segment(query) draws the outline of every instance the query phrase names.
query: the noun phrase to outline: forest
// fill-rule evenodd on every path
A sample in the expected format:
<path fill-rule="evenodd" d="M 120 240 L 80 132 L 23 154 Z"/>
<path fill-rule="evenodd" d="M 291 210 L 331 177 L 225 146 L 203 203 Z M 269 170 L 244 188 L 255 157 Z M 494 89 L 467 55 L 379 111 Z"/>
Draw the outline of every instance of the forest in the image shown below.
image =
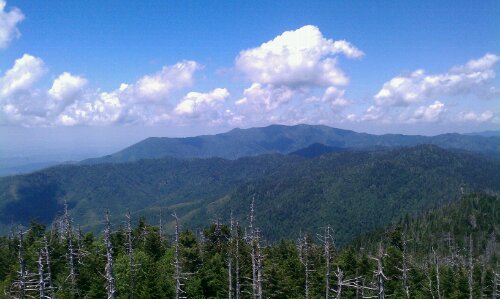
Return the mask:
<path fill-rule="evenodd" d="M 75 224 L 66 205 L 56 220 L 49 226 L 33 222 L 27 227 L 13 227 L 9 234 L 0 238 L 0 278 L 3 298 L 252 298 L 434 298 L 498 298 L 500 275 L 499 260 L 500 196 L 493 194 L 470 194 L 445 206 L 412 216 L 407 215 L 391 225 L 361 236 L 344 246 L 336 246 L 337 230 L 327 223 L 318 231 L 301 231 L 297 240 L 284 239 L 266 242 L 265 233 L 256 224 L 260 209 L 253 200 L 248 209 L 248 216 L 244 223 L 232 219 L 212 219 L 212 224 L 199 230 L 185 230 L 176 214 L 160 216 L 159 223 L 147 223 L 144 218 L 132 219 L 130 212 L 123 215 L 121 222 L 110 223 L 108 212 L 102 214 L 104 231 L 100 234 L 85 233 Z M 172 234 L 167 234 L 163 218 L 176 223 Z"/>

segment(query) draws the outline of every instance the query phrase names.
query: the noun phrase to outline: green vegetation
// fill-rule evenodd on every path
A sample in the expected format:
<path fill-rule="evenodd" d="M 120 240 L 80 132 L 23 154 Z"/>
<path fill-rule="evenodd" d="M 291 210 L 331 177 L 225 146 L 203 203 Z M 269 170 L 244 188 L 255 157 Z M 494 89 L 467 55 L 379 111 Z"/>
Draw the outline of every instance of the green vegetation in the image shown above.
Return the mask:
<path fill-rule="evenodd" d="M 168 215 L 175 210 L 186 228 L 200 229 L 207 225 L 211 219 L 228 218 L 231 212 L 242 223 L 246 218 L 252 197 L 262 211 L 257 223 L 268 240 L 295 239 L 301 229 L 317 231 L 326 223 L 333 225 L 338 233 L 337 242 L 341 246 L 359 235 L 390 224 L 406 214 L 411 215 L 458 199 L 462 192 L 487 191 L 495 192 L 500 190 L 500 162 L 494 159 L 443 150 L 435 146 L 424 145 L 415 147 L 387 150 L 336 152 L 309 159 L 298 156 L 266 155 L 229 160 L 219 158 L 182 160 L 167 158 L 129 163 L 54 167 L 31 174 L 0 179 L 0 219 L 4 220 L 1 227 L 5 233 L 13 224 L 20 223 L 27 225 L 32 218 L 48 225 L 62 209 L 62 202 L 67 201 L 75 221 L 86 231 L 100 231 L 102 227 L 102 211 L 109 209 L 112 216 L 122 215 L 130 208 L 135 218 L 144 217 L 150 222 L 157 221 L 161 208 Z M 168 221 L 166 228 L 172 233 L 173 223 Z"/>
<path fill-rule="evenodd" d="M 408 217 L 382 231 L 370 233 L 345 246 L 328 249 L 323 241 L 324 229 L 313 231 L 303 230 L 303 241 L 285 240 L 269 243 L 264 240 L 244 238 L 245 230 L 248 236 L 256 235 L 257 228 L 225 224 L 218 220 L 200 232 L 185 230 L 181 232 L 177 244 L 174 236 L 165 236 L 159 226 L 150 225 L 141 218 L 130 232 L 124 216 L 115 225 L 110 236 L 113 266 L 112 277 L 116 298 L 152 298 L 176 298 L 176 260 L 178 260 L 182 295 L 191 298 L 229 298 L 229 273 L 231 273 L 231 295 L 235 298 L 237 287 L 241 298 L 252 298 L 253 286 L 252 248 L 262 253 L 259 257 L 262 298 L 306 298 L 306 284 L 310 298 L 325 298 L 327 265 L 326 259 L 330 254 L 330 298 L 335 298 L 341 280 L 343 285 L 340 298 L 359 298 L 360 294 L 378 297 L 377 279 L 383 276 L 384 298 L 495 298 L 492 292 L 499 292 L 499 258 L 500 197 L 482 194 L 472 194 L 444 207 L 427 212 L 417 217 Z M 69 218 L 63 217 L 61 224 L 46 232 L 43 225 L 32 223 L 20 241 L 18 232 L 0 239 L 0 298 L 7 298 L 6 294 L 19 295 L 20 261 L 25 263 L 27 285 L 39 278 L 38 258 L 41 251 L 44 292 L 49 296 L 53 290 L 58 298 L 106 298 L 107 259 L 104 236 L 88 233 L 84 235 L 73 229 Z M 69 257 L 69 247 L 73 249 L 75 280 L 72 284 Z M 44 235 L 47 240 L 50 264 L 50 280 L 45 256 Z M 39 286 L 25 294 L 39 297 Z M 256 205 L 256 219 L 261 218 L 262 207 Z M 337 228 L 333 227 L 335 240 L 340 237 Z M 19 255 L 19 244 L 22 244 L 23 252 Z M 179 256 L 175 251 L 176 243 L 179 247 Z M 132 248 L 127 245 L 130 235 Z M 379 266 L 375 259 L 382 261 Z M 339 279 L 341 271 L 344 278 Z"/>
<path fill-rule="evenodd" d="M 220 157 L 228 159 L 235 159 L 241 157 L 273 153 L 287 154 L 309 146 L 315 143 L 320 143 L 331 147 L 342 148 L 368 148 L 413 146 L 423 144 L 432 144 L 444 148 L 476 152 L 500 158 L 500 137 L 492 134 L 478 135 L 445 134 L 429 137 L 425 136 L 396 134 L 374 135 L 318 125 L 298 125 L 294 126 L 272 125 L 267 127 L 243 129 L 235 129 L 226 133 L 184 138 L 148 138 L 140 142 L 111 155 L 99 158 L 84 160 L 83 164 L 112 163 L 117 163 L 135 161 L 142 159 L 153 159 L 166 157 L 183 158 L 197 158 Z"/>

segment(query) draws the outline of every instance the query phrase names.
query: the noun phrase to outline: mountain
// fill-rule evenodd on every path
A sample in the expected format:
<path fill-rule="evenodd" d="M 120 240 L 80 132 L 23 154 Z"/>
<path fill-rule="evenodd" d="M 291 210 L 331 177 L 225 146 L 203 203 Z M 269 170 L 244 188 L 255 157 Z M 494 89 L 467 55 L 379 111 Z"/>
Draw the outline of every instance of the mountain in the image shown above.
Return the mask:
<path fill-rule="evenodd" d="M 311 158 L 318 157 L 322 155 L 334 152 L 338 152 L 345 151 L 348 149 L 342 148 L 334 147 L 323 145 L 325 144 L 317 143 L 313 143 L 307 147 L 293 152 L 289 153 L 289 155 L 293 155 L 300 156 L 307 158 Z"/>
<path fill-rule="evenodd" d="M 0 178 L 0 229 L 5 232 L 11 224 L 28 222 L 33 218 L 48 224 L 61 212 L 63 202 L 67 200 L 72 216 L 86 230 L 99 230 L 104 210 L 109 209 L 116 221 L 130 208 L 135 218 L 143 216 L 156 223 L 161 207 L 164 216 L 176 211 L 186 229 L 200 227 L 217 217 L 228 218 L 231 212 L 243 223 L 246 219 L 251 200 L 255 198 L 257 213 L 257 223 L 270 240 L 294 236 L 302 229 L 316 230 L 328 223 L 336 227 L 339 236 L 338 241 L 340 245 L 366 232 L 388 224 L 407 213 L 411 214 L 455 200 L 464 192 L 484 190 L 489 191 L 500 191 L 500 161 L 486 157 L 445 150 L 429 144 L 416 147 L 365 151 L 353 150 L 331 153 L 308 159 L 300 156 L 275 154 L 229 160 L 220 158 L 198 159 L 180 159 L 168 158 L 143 160 L 129 163 L 86 165 L 63 165 L 24 175 Z"/>
<path fill-rule="evenodd" d="M 389 244 L 402 239 L 400 233 L 404 233 L 411 242 L 411 247 L 415 255 L 423 256 L 431 254 L 429 248 L 433 247 L 440 252 L 443 256 L 450 255 L 450 250 L 454 249 L 458 251 L 468 248 L 469 238 L 472 236 L 474 255 L 485 254 L 483 261 L 487 263 L 496 264 L 491 258 L 500 256 L 500 195 L 478 194 L 469 194 L 460 199 L 437 208 L 420 213 L 414 217 L 404 217 L 396 223 L 386 228 L 371 232 L 357 239 L 350 244 L 356 248 L 363 248 L 374 251 L 381 240 L 385 240 Z"/>
<path fill-rule="evenodd" d="M 489 137 L 472 135 L 444 134 L 430 137 L 415 135 L 403 135 L 397 134 L 375 135 L 317 125 L 298 125 L 292 126 L 272 125 L 267 127 L 243 129 L 234 129 L 226 133 L 183 138 L 151 137 L 111 155 L 99 158 L 83 160 L 83 164 L 111 163 L 136 161 L 142 159 L 147 159 L 167 157 L 182 158 L 196 158 L 219 157 L 229 159 L 235 159 L 246 156 L 252 156 L 269 153 L 279 153 L 286 154 L 306 147 L 314 143 L 320 143 L 328 146 L 342 148 L 367 148 L 412 146 L 420 144 L 433 144 L 444 148 L 471 151 L 494 156 L 500 159 L 500 137 L 496 136 Z"/>
<path fill-rule="evenodd" d="M 500 137 L 500 131 L 492 131 L 491 130 L 487 131 L 477 132 L 465 134 L 466 135 L 480 136 L 487 137 Z"/>

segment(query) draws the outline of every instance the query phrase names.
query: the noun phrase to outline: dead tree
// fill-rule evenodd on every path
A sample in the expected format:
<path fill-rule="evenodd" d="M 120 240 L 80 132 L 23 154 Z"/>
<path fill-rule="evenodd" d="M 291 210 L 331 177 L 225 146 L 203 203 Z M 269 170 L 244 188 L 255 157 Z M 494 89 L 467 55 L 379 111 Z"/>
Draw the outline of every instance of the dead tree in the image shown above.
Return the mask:
<path fill-rule="evenodd" d="M 469 256 L 468 263 L 468 281 L 469 295 L 469 299 L 473 299 L 473 243 L 472 236 L 470 233 L 469 240 Z"/>
<path fill-rule="evenodd" d="M 310 267 L 310 262 L 309 258 L 310 252 L 310 245 L 308 242 L 308 238 L 306 233 L 304 236 L 299 239 L 298 243 L 298 247 L 299 257 L 300 261 L 304 267 L 305 273 L 305 298 L 308 299 L 310 298 L 310 286 L 309 275 L 312 271 Z"/>
<path fill-rule="evenodd" d="M 320 236 L 320 239 L 323 244 L 323 255 L 325 259 L 325 299 L 329 299 L 330 297 L 331 285 L 330 287 L 331 271 L 331 267 L 332 255 L 332 251 L 334 247 L 333 238 L 331 231 L 331 227 L 329 225 L 325 228 L 323 236 Z"/>
<path fill-rule="evenodd" d="M 37 264 L 38 264 L 38 274 L 39 278 L 38 282 L 39 294 L 40 298 L 44 299 L 47 298 L 46 293 L 46 280 L 43 263 L 43 253 L 41 249 L 39 252 Z"/>
<path fill-rule="evenodd" d="M 182 289 L 183 284 L 181 280 L 182 278 L 182 274 L 180 260 L 179 234 L 179 222 L 176 213 L 172 214 L 175 220 L 175 237 L 174 241 L 175 247 L 175 258 L 174 263 L 175 271 L 174 275 L 175 283 L 175 294 L 176 292 L 175 298 L 178 299 L 183 298 L 187 298 L 184 296 L 185 292 Z"/>
<path fill-rule="evenodd" d="M 433 287 L 432 267 L 432 266 L 431 262 L 426 261 L 421 267 L 422 270 L 427 279 L 428 286 L 427 287 L 423 286 L 429 291 L 429 295 L 430 294 L 432 299 L 435 299 Z"/>
<path fill-rule="evenodd" d="M 69 214 L 68 209 L 68 205 L 65 200 L 64 207 L 64 213 L 62 221 L 62 238 L 66 241 L 67 251 L 66 255 L 69 273 L 67 279 L 69 279 L 70 285 L 70 292 L 72 297 L 76 297 L 77 289 L 76 275 L 77 276 L 75 265 L 76 254 L 75 249 L 73 243 L 73 239 L 72 220 Z"/>
<path fill-rule="evenodd" d="M 498 287 L 500 279 L 500 273 L 498 273 L 494 272 L 493 275 L 492 296 L 492 299 L 497 299 L 499 296 L 500 298 L 500 291 Z"/>
<path fill-rule="evenodd" d="M 19 264 L 18 279 L 13 282 L 10 288 L 9 293 L 9 298 L 16 299 L 24 299 L 36 297 L 35 294 L 38 293 L 39 286 L 39 282 L 37 274 L 29 272 L 27 268 L 26 261 L 24 255 L 24 235 L 28 232 L 20 229 L 18 233 L 19 244 L 18 245 L 18 262 Z"/>
<path fill-rule="evenodd" d="M 262 299 L 263 297 L 262 282 L 263 284 L 263 273 L 262 275 L 263 267 L 263 259 L 262 250 L 260 244 L 260 230 L 255 228 L 255 232 L 254 239 L 255 237 L 256 254 L 257 276 L 257 285 L 258 291 L 257 293 L 258 299 Z"/>
<path fill-rule="evenodd" d="M 408 273 L 410 269 L 408 267 L 408 263 L 407 242 L 409 241 L 403 233 L 402 235 L 402 243 L 403 247 L 402 254 L 402 261 L 401 268 L 397 267 L 396 267 L 401 273 L 402 284 L 405 296 L 407 299 L 410 298 L 410 294 L 408 280 Z"/>
<path fill-rule="evenodd" d="M 240 276 L 239 261 L 239 224 L 237 220 L 236 224 L 235 241 L 235 280 L 236 285 L 235 294 L 235 299 L 240 299 L 240 289 L 241 289 L 240 285 L 240 281 L 239 274 Z"/>
<path fill-rule="evenodd" d="M 360 287 L 359 282 L 359 281 L 361 277 L 357 277 L 349 279 L 345 279 L 344 273 L 343 272 L 338 266 L 337 269 L 335 273 L 337 280 L 336 282 L 337 288 L 332 290 L 335 295 L 335 299 L 341 299 L 342 297 L 343 292 L 344 288 L 354 288 L 358 291 Z M 366 298 L 370 298 L 368 297 L 363 297 Z"/>
<path fill-rule="evenodd" d="M 107 299 L 114 299 L 116 291 L 115 286 L 115 281 L 113 271 L 113 248 L 111 240 L 111 226 L 109 218 L 109 213 L 107 210 L 105 218 L 105 224 L 104 239 L 106 251 L 106 256 L 105 277 L 106 281 Z"/>
<path fill-rule="evenodd" d="M 164 234 L 163 229 L 164 231 L 163 224 L 163 213 L 161 208 L 160 207 L 159 224 L 159 228 L 160 242 L 163 244 L 165 240 L 164 238 Z"/>
<path fill-rule="evenodd" d="M 19 231 L 18 235 L 19 239 L 18 259 L 19 265 L 19 269 L 20 269 L 18 273 L 19 275 L 18 286 L 19 284 L 19 298 L 24 299 L 26 298 L 27 287 L 28 281 L 28 275 L 27 271 L 26 262 L 24 258 L 24 245 L 23 247 L 24 239 L 24 234 L 27 233 L 20 230 Z"/>
<path fill-rule="evenodd" d="M 377 269 L 374 272 L 376 280 L 376 284 L 377 298 L 380 299 L 385 299 L 385 291 L 384 284 L 387 279 L 383 271 L 384 270 L 383 265 L 383 259 L 387 256 L 388 256 L 385 252 L 381 243 L 380 242 L 377 256 L 371 256 L 370 258 L 375 261 L 376 261 L 377 265 Z"/>
<path fill-rule="evenodd" d="M 250 208 L 249 223 L 249 236 L 247 236 L 248 241 L 251 247 L 252 271 L 252 289 L 253 299 L 257 299 L 259 292 L 258 276 L 258 272 L 257 257 L 258 255 L 256 247 L 257 247 L 256 240 L 256 231 L 254 226 L 255 212 L 255 201 L 253 197 Z"/>
<path fill-rule="evenodd" d="M 134 259 L 133 246 L 132 227 L 131 222 L 131 218 L 130 211 L 127 211 L 126 218 L 126 230 L 125 228 L 126 236 L 125 246 L 129 260 L 129 285 L 130 299 L 133 299 L 134 295 L 134 285 L 135 281 L 134 277 L 135 269 Z M 161 217 L 160 219 L 160 226 L 161 224 Z"/>
<path fill-rule="evenodd" d="M 228 259 L 228 299 L 232 299 L 233 292 L 233 288 L 232 273 L 233 272 L 232 268 L 233 256 L 232 252 L 233 248 L 233 235 L 234 225 L 232 212 L 231 211 L 230 222 L 229 242 Z"/>
<path fill-rule="evenodd" d="M 48 283 L 48 294 L 50 294 L 50 298 L 54 298 L 54 289 L 52 281 L 52 276 L 51 265 L 50 254 L 47 239 L 45 235 L 44 236 L 44 241 L 43 239 L 44 245 L 42 251 L 43 257 L 45 258 L 46 274 L 46 279 Z"/>
<path fill-rule="evenodd" d="M 436 280 L 436 290 L 438 299 L 441 299 L 440 282 L 439 262 L 438 256 L 437 256 L 436 252 L 432 246 L 431 249 L 433 253 L 433 259 L 435 268 Z"/>

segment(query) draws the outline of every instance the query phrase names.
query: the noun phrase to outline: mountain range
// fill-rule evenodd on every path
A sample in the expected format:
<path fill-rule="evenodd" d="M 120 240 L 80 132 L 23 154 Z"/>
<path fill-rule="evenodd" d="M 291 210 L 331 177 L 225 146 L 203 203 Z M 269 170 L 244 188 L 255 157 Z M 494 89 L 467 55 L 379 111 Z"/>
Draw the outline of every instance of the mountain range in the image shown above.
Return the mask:
<path fill-rule="evenodd" d="M 432 144 L 447 149 L 455 149 L 476 152 L 500 158 L 500 137 L 490 132 L 483 134 L 463 135 L 454 133 L 431 136 L 393 134 L 375 135 L 317 125 L 298 125 L 292 126 L 272 125 L 267 127 L 243 129 L 234 129 L 228 132 L 214 135 L 181 138 L 151 137 L 115 153 L 103 157 L 84 160 L 83 164 L 111 163 L 136 161 L 142 159 L 147 159 L 167 157 L 180 158 L 200 158 L 217 157 L 229 159 L 273 153 L 279 153 L 286 154 L 309 146 L 314 143 L 319 143 L 327 146 L 341 148 L 371 148 L 413 146 L 420 144 Z"/>
<path fill-rule="evenodd" d="M 90 165 L 63 165 L 24 175 L 0 178 L 0 229 L 5 232 L 11 225 L 19 223 L 27 224 L 32 218 L 48 224 L 60 215 L 65 200 L 76 223 L 86 230 L 100 231 L 104 211 L 108 209 L 116 222 L 120 223 L 129 208 L 135 219 L 142 217 L 153 223 L 158 223 L 161 209 L 169 229 L 172 224 L 170 214 L 175 211 L 179 215 L 184 228 L 197 228 L 217 219 L 228 219 L 231 214 L 242 223 L 246 221 L 251 200 L 255 199 L 257 223 L 269 240 L 294 237 L 302 230 L 316 230 L 329 223 L 336 228 L 339 244 L 344 244 L 362 234 L 395 221 L 405 215 L 436 207 L 461 197 L 462 193 L 477 191 L 500 192 L 500 161 L 486 156 L 446 150 L 433 145 L 421 145 L 412 147 L 371 149 L 346 149 L 316 154 L 318 145 L 313 145 L 298 155 L 269 154 L 244 157 L 232 160 L 214 157 L 205 159 L 198 158 L 180 159 L 170 157 L 122 163 L 105 163 Z M 324 150 L 328 146 L 319 146 Z"/>

